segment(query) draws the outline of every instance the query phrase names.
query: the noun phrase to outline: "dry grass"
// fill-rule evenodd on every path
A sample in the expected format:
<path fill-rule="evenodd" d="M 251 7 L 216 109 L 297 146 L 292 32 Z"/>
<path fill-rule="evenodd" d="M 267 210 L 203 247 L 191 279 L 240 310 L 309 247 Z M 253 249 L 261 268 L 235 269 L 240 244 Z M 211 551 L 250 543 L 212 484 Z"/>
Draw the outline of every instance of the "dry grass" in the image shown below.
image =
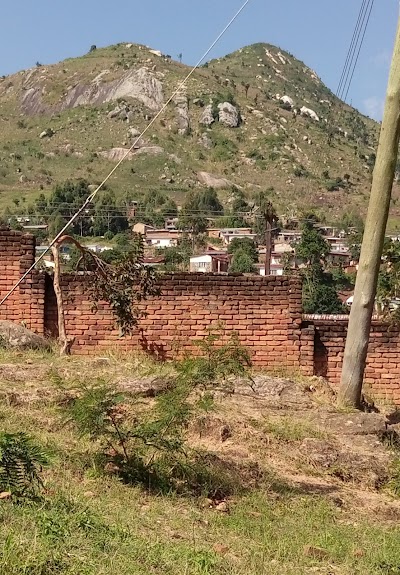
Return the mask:
<path fill-rule="evenodd" d="M 52 453 L 52 465 L 45 473 L 46 492 L 44 500 L 36 503 L 16 505 L 9 501 L 0 501 L 0 572 L 5 575 L 105 575 L 160 574 L 259 575 L 263 573 L 297 575 L 319 574 L 352 575 L 387 575 L 400 572 L 399 528 L 400 506 L 382 493 L 366 491 L 362 486 L 345 485 L 328 474 L 306 474 L 292 466 L 291 451 L 306 438 L 327 438 L 326 432 L 288 409 L 278 412 L 267 396 L 253 396 L 248 389 L 239 388 L 234 395 L 216 394 L 214 411 L 210 413 L 201 439 L 196 425 L 189 430 L 191 441 L 208 449 L 224 461 L 240 462 L 244 469 L 256 461 L 263 473 L 258 486 L 229 498 L 224 513 L 203 497 L 179 497 L 175 495 L 151 495 L 143 488 L 124 485 L 116 478 L 100 473 L 95 461 L 96 446 L 79 437 L 73 426 L 63 424 L 58 392 L 54 384 L 55 375 L 71 386 L 95 378 L 102 378 L 116 383 L 171 376 L 171 366 L 155 363 L 141 355 L 108 354 L 105 358 L 60 358 L 50 354 L 33 353 L 25 354 L 4 352 L 0 356 L 0 415 L 2 428 L 8 431 L 24 431 L 32 435 Z M 229 426 L 231 435 L 222 439 L 220 435 L 221 426 Z M 324 408 L 315 403 L 315 410 Z"/>

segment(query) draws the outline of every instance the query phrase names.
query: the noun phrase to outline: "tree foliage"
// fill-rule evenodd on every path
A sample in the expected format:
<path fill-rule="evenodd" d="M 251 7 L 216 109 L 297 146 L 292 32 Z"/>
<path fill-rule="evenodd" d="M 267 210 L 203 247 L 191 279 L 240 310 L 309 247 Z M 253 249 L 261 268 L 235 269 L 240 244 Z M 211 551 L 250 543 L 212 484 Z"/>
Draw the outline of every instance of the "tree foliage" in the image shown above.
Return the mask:
<path fill-rule="evenodd" d="M 400 319 L 399 301 L 400 295 L 400 241 L 396 240 L 386 239 L 384 244 L 381 267 L 378 279 L 377 294 L 377 300 L 381 313 L 389 317 L 394 321 L 398 322 Z"/>
<path fill-rule="evenodd" d="M 88 290 L 89 295 L 94 304 L 96 310 L 100 302 L 106 301 L 110 306 L 122 335 L 127 335 L 133 332 L 144 312 L 140 309 L 139 304 L 148 297 L 158 295 L 159 291 L 156 274 L 152 267 L 143 266 L 144 252 L 143 237 L 139 234 L 135 234 L 131 242 L 129 250 L 122 254 L 121 258 L 110 264 L 98 261 L 89 283 Z"/>
<path fill-rule="evenodd" d="M 307 219 L 302 226 L 302 233 L 301 240 L 295 246 L 296 257 L 303 261 L 304 266 L 301 270 L 301 274 L 303 278 L 303 309 L 304 313 L 327 314 L 344 313 L 344 308 L 337 294 L 335 283 L 331 274 L 325 271 L 326 259 L 330 252 L 330 245 L 324 238 L 311 219 Z"/>
<path fill-rule="evenodd" d="M 189 193 L 189 195 L 183 207 L 186 212 L 197 213 L 204 216 L 209 215 L 216 215 L 224 213 L 224 209 L 218 197 L 217 191 L 213 188 L 207 188 L 207 189 Z"/>
<path fill-rule="evenodd" d="M 257 273 L 257 271 L 254 264 L 254 260 L 248 252 L 241 248 L 235 251 L 229 268 L 229 273 Z"/>
<path fill-rule="evenodd" d="M 258 249 L 256 244 L 253 239 L 249 238 L 234 238 L 230 243 L 228 247 L 228 253 L 235 255 L 237 251 L 241 250 L 247 254 L 251 259 L 253 263 L 258 262 Z"/>
<path fill-rule="evenodd" d="M 72 216 L 79 210 L 90 194 L 89 184 L 85 179 L 75 181 L 69 180 L 59 185 L 58 183 L 48 199 L 42 194 L 36 199 L 33 206 L 34 210 L 43 219 L 48 221 L 50 235 L 54 237 L 65 225 Z M 89 204 L 83 213 L 72 225 L 70 229 L 71 233 L 81 236 L 101 236 L 108 232 L 115 234 L 126 230 L 129 226 L 125 207 L 117 202 L 113 193 L 106 189 L 94 199 L 93 203 Z"/>
<path fill-rule="evenodd" d="M 109 263 L 81 245 L 74 238 L 67 236 L 60 238 L 58 245 L 68 242 L 72 242 L 80 252 L 81 256 L 77 263 L 77 269 L 82 268 L 91 274 L 87 285 L 87 292 L 96 311 L 102 302 L 107 302 L 110 306 L 122 335 L 127 335 L 133 332 L 144 313 L 140 307 L 140 303 L 150 296 L 155 296 L 159 294 L 159 290 L 156 273 L 152 267 L 143 265 L 144 255 L 144 242 L 141 234 L 134 234 L 126 249 L 120 251 L 119 255 Z M 58 302 L 60 306 L 63 302 Z"/>

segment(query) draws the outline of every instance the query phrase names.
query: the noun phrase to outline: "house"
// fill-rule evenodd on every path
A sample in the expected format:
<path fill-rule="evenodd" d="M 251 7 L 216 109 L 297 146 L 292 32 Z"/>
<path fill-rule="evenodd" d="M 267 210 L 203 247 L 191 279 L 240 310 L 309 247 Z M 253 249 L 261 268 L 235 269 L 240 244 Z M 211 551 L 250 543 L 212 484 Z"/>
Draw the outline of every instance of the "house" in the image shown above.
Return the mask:
<path fill-rule="evenodd" d="M 274 250 L 271 255 L 271 260 L 270 267 L 271 275 L 277 275 L 279 276 L 284 275 L 284 268 L 290 263 L 290 269 L 298 269 L 301 262 L 294 257 L 294 250 L 288 243 L 278 243 L 274 245 Z M 261 257 L 261 263 L 257 264 L 256 266 L 259 271 L 260 275 L 265 276 L 265 259 L 266 249 L 264 248 L 259 249 L 259 254 Z M 288 256 L 291 256 L 288 263 Z"/>
<path fill-rule="evenodd" d="M 331 251 L 337 253 L 348 253 L 348 246 L 347 246 L 345 238 L 338 236 L 333 236 L 329 237 L 326 237 L 325 240 L 329 243 L 331 247 Z"/>
<path fill-rule="evenodd" d="M 227 273 L 230 261 L 230 256 L 226 252 L 218 251 L 210 251 L 198 256 L 194 256 L 190 258 L 190 272 L 193 273 L 199 272 L 206 273 Z"/>
<path fill-rule="evenodd" d="M 278 234 L 276 239 L 276 243 L 280 243 L 291 244 L 300 240 L 302 235 L 301 230 L 281 230 Z"/>
<path fill-rule="evenodd" d="M 149 231 L 154 231 L 155 229 L 154 227 L 144 223 L 140 222 L 139 222 L 135 224 L 134 223 L 133 229 L 132 227 L 133 232 L 138 233 L 144 235 Z"/>
<path fill-rule="evenodd" d="M 178 245 L 178 241 L 182 238 L 182 232 L 178 230 L 153 230 L 155 229 L 146 231 L 145 236 L 145 243 L 149 246 L 160 248 L 164 248 L 175 247 Z"/>
<path fill-rule="evenodd" d="M 258 235 L 252 232 L 252 228 L 227 228 L 225 229 L 221 229 L 219 233 L 219 238 L 221 238 L 225 245 L 229 245 L 235 238 L 240 239 L 246 238 L 254 240 Z"/>
<path fill-rule="evenodd" d="M 334 250 L 330 252 L 330 253 L 327 257 L 327 261 L 331 264 L 335 266 L 339 266 L 345 268 L 346 268 L 350 265 L 352 260 L 351 253 L 348 251 L 336 251 Z"/>

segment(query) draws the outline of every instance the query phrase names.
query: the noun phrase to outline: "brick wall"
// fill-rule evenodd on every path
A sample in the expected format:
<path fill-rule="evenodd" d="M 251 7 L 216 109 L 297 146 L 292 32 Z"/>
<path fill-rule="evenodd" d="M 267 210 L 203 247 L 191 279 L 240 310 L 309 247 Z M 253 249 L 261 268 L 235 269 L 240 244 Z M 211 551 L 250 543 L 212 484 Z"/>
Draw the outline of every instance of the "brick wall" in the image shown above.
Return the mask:
<path fill-rule="evenodd" d="M 65 304 L 67 334 L 76 337 L 72 351 L 80 354 L 99 353 L 108 348 L 130 349 L 141 348 L 161 359 L 169 358 L 186 349 L 193 349 L 193 341 L 206 335 L 208 327 L 221 322 L 228 331 L 237 331 L 241 341 L 250 351 L 256 366 L 285 366 L 299 369 L 306 375 L 322 375 L 335 386 L 339 382 L 347 328 L 347 318 L 343 316 L 301 316 L 301 283 L 297 278 L 275 277 L 254 277 L 193 274 L 162 275 L 160 297 L 150 299 L 142 305 L 147 314 L 134 336 L 120 339 L 111 311 L 105 303 L 100 305 L 95 313 L 85 290 L 90 277 L 83 274 L 64 274 L 61 281 Z M 51 276 L 35 270 L 0 308 L 0 319 L 7 319 L 24 324 L 38 333 L 57 336 L 57 308 Z M 400 331 L 374 320 L 372 327 L 365 377 L 365 381 L 377 399 L 393 401 L 400 406 Z M 4 296 L 34 262 L 34 237 L 0 228 L 0 298 Z"/>
<path fill-rule="evenodd" d="M 43 312 L 45 292 L 45 275 L 35 270 L 15 291 L 0 308 L 0 319 L 6 319 L 21 323 L 40 334 L 44 334 L 44 316 Z M 18 281 L 34 262 L 35 241 L 33 236 L 17 231 L 0 228 L 0 301 Z"/>
<path fill-rule="evenodd" d="M 67 333 L 76 339 L 71 351 L 82 354 L 97 352 L 103 348 L 118 347 L 124 349 L 141 348 L 161 358 L 169 358 L 178 352 L 193 347 L 193 341 L 207 334 L 207 328 L 221 322 L 227 331 L 237 331 L 242 344 L 248 347 L 254 359 L 254 364 L 262 366 L 283 365 L 291 367 L 299 367 L 301 351 L 301 285 L 298 279 L 267 277 L 220 276 L 201 274 L 185 274 L 163 275 L 160 285 L 161 295 L 146 302 L 143 307 L 147 315 L 140 322 L 140 328 L 134 336 L 121 339 L 118 332 L 114 327 L 114 320 L 107 304 L 100 305 L 95 313 L 84 286 L 88 276 L 72 274 L 63 275 L 61 285 L 64 296 Z M 46 316 L 46 328 L 54 333 L 55 319 L 54 296 L 48 287 L 46 298 L 50 306 Z"/>
<path fill-rule="evenodd" d="M 381 401 L 389 401 L 400 405 L 400 328 L 391 327 L 379 321 L 373 320 L 371 330 L 365 373 L 365 384 L 371 391 L 374 398 Z M 339 384 L 348 324 L 348 318 L 341 316 L 337 319 L 332 316 L 320 318 L 316 316 L 306 316 L 308 320 L 303 325 L 308 327 L 306 329 L 314 331 L 314 374 L 325 377 L 334 387 Z"/>

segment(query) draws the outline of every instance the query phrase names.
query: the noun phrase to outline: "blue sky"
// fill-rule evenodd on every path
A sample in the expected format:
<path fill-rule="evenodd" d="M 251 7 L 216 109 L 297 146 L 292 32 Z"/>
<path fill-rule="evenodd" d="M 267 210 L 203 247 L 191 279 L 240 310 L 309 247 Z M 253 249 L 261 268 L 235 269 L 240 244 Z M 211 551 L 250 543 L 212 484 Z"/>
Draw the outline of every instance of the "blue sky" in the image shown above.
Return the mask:
<path fill-rule="evenodd" d="M 182 52 L 185 63 L 192 64 L 204 52 L 244 0 L 203 0 L 199 2 L 192 0 L 120 0 L 114 4 L 107 0 L 19 0 L 15 2 L 2 0 L 2 31 L 0 37 L 0 74 L 7 74 L 33 66 L 36 62 L 51 63 L 87 52 L 92 44 L 103 46 L 125 41 L 143 43 L 175 56 Z M 248 44 L 263 41 L 278 45 L 287 50 L 313 68 L 332 90 L 336 90 L 362 0 L 273 0 L 252 0 L 245 12 L 213 52 L 214 57 L 230 52 Z M 398 0 L 378 0 L 375 5 L 366 40 L 349 98 L 355 107 L 377 119 L 381 118 L 398 13 Z"/>

